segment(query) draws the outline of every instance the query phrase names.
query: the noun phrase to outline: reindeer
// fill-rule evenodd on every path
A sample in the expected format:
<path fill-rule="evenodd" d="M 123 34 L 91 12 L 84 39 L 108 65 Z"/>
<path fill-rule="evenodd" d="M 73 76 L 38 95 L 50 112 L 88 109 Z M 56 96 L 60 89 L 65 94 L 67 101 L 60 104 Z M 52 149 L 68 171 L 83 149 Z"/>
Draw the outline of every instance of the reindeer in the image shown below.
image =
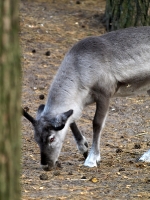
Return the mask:
<path fill-rule="evenodd" d="M 46 104 L 44 105 L 40 105 L 35 119 L 23 110 L 24 116 L 32 123 L 35 131 L 35 141 L 39 144 L 41 155 L 41 165 L 44 170 L 50 170 L 55 164 L 58 159 L 65 137 L 68 127 L 70 126 L 77 144 L 79 150 L 85 158 L 84 166 L 95 167 L 101 161 L 100 150 L 100 138 L 102 130 L 105 124 L 106 118 L 108 114 L 109 102 L 112 97 L 124 97 L 142 93 L 150 95 L 150 27 L 140 27 L 136 28 L 129 28 L 115 31 L 99 36 L 85 38 L 73 46 L 65 56 L 55 77 L 50 88 Z M 88 154 L 88 145 L 86 139 L 79 130 L 75 122 L 80 118 L 83 110 L 86 106 L 93 103 L 96 103 L 96 110 L 93 122 L 93 137 L 92 146 Z M 146 161 L 150 162 L 150 149 L 139 159 L 142 161 Z"/>

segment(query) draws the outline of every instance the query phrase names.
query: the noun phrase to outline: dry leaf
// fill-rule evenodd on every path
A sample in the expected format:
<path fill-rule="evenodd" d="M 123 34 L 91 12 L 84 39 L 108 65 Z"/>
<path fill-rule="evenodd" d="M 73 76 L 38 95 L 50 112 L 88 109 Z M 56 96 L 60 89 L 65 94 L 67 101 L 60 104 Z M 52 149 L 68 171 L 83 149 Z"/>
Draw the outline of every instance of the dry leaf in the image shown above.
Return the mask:
<path fill-rule="evenodd" d="M 95 178 L 91 178 L 90 181 L 94 183 L 97 183 L 98 181 L 98 179 L 94 177 Z"/>
<path fill-rule="evenodd" d="M 132 186 L 130 185 L 126 185 L 126 188 L 130 188 Z"/>

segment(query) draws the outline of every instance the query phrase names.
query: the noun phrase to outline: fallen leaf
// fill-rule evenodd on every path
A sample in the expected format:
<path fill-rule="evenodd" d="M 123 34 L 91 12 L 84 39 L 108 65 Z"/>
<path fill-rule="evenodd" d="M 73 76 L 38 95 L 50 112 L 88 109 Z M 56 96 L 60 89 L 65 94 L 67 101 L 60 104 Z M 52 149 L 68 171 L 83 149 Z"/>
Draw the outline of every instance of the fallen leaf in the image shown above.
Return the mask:
<path fill-rule="evenodd" d="M 91 178 L 90 181 L 94 183 L 97 183 L 98 181 L 98 179 L 94 177 L 95 178 Z"/>
<path fill-rule="evenodd" d="M 126 188 L 130 188 L 132 186 L 130 185 L 126 185 Z"/>

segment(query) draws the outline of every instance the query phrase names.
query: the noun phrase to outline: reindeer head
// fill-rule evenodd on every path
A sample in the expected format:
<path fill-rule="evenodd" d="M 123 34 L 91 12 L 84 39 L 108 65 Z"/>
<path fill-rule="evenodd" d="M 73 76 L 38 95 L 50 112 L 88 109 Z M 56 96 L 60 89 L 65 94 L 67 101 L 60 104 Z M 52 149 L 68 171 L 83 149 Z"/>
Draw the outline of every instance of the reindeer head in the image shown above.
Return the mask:
<path fill-rule="evenodd" d="M 69 117 L 73 114 L 73 110 L 70 110 L 66 112 L 53 116 L 44 114 L 43 112 L 45 105 L 40 105 L 38 110 L 36 119 L 35 119 L 24 110 L 23 109 L 23 114 L 32 124 L 34 128 L 34 136 L 35 140 L 39 146 L 40 147 L 41 159 L 41 165 L 44 170 L 49 170 L 53 167 L 54 167 L 57 160 L 59 156 L 62 146 L 66 133 L 68 127 L 67 123 L 66 123 Z"/>

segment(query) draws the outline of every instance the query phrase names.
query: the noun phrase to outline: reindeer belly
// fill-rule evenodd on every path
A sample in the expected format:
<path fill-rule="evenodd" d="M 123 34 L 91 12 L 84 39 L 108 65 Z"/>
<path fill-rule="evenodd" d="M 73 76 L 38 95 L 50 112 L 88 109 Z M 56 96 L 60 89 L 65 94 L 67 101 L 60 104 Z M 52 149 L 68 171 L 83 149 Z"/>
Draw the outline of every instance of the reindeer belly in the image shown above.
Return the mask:
<path fill-rule="evenodd" d="M 144 94 L 144 95 L 148 94 L 150 97 L 150 79 L 142 81 L 135 83 L 119 83 L 118 89 L 114 96 L 119 97 L 119 96 L 122 97 L 128 96 L 139 95 Z"/>

